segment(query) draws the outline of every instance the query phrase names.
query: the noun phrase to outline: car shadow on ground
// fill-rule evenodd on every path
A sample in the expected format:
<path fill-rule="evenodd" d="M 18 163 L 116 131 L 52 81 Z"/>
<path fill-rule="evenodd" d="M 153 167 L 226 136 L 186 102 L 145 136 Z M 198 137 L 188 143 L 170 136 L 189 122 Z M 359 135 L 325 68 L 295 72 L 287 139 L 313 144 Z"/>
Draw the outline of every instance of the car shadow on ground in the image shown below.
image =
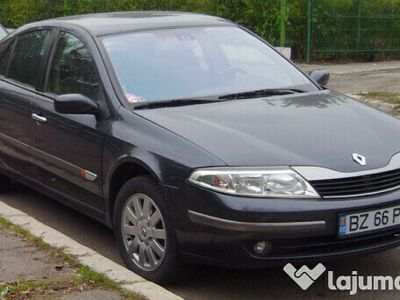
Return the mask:
<path fill-rule="evenodd" d="M 285 274 L 281 268 L 277 268 L 250 270 L 229 270 L 202 266 L 197 268 L 195 273 L 185 281 L 179 284 L 170 285 L 165 287 L 186 299 L 264 299 L 268 298 L 275 299 L 279 298 L 290 299 L 318 299 L 337 296 L 344 298 L 350 297 L 349 292 L 341 291 L 329 291 L 328 286 L 328 277 L 326 271 L 306 292 L 301 289 Z M 39 194 L 23 186 L 16 184 L 11 192 L 1 195 L 0 200 L 27 213 L 41 222 L 69 236 L 80 243 L 94 250 L 116 262 L 122 264 L 119 252 L 114 242 L 113 231 L 102 224 L 63 205 L 54 200 Z M 341 275 L 349 276 L 354 269 L 361 275 L 387 275 L 398 276 L 400 268 L 399 250 L 395 249 L 386 252 L 363 256 L 333 260 L 325 264 L 328 270 L 334 271 L 334 279 Z M 351 298 L 379 297 L 381 299 L 392 299 L 400 295 L 398 291 L 358 292 L 356 296 Z"/>

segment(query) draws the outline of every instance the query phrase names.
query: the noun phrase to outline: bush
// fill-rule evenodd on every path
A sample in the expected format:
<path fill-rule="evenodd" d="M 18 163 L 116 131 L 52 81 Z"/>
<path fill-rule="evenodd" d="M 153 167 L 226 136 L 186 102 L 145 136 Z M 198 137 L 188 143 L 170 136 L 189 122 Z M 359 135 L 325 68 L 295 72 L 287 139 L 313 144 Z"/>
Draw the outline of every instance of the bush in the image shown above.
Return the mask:
<path fill-rule="evenodd" d="M 234 21 L 244 26 L 249 28 L 268 40 L 271 44 L 277 44 L 279 41 L 279 0 L 218 0 L 214 1 L 210 0 L 0 0 L 4 2 L 1 6 L 0 17 L 0 22 L 7 26 L 16 27 L 29 22 L 59 16 L 99 12 L 114 11 L 143 10 L 165 10 L 197 12 L 220 16 Z M 304 51 L 304 47 L 303 42 L 297 44 L 298 36 L 306 35 L 300 31 L 305 29 L 303 8 L 305 0 L 300 1 L 288 1 L 288 9 L 290 13 L 290 18 L 288 22 L 289 38 L 293 47 L 298 47 L 300 52 Z M 302 17 L 297 21 L 295 14 Z M 291 33 L 294 38 L 290 38 Z"/>
<path fill-rule="evenodd" d="M 60 16 L 69 15 L 111 11 L 150 10 L 168 10 L 197 12 L 220 16 L 234 21 L 252 30 L 276 46 L 279 42 L 280 0 L 118 0 L 0 0 L 0 22 L 7 26 L 16 27 L 29 22 Z M 314 54 L 314 57 L 323 59 L 327 57 L 332 49 L 341 49 L 342 56 L 348 56 L 358 49 L 383 49 L 400 50 L 400 40 L 397 36 L 400 29 L 400 18 L 385 18 L 385 16 L 400 16 L 400 0 L 320 0 L 313 0 L 314 11 L 317 15 L 313 20 L 313 49 L 328 50 L 319 54 Z M 286 37 L 286 44 L 292 47 L 294 57 L 304 59 L 306 50 L 307 21 L 306 12 L 306 0 L 286 0 L 287 4 Z M 359 24 L 362 30 L 360 40 L 356 31 L 358 25 L 357 21 L 358 5 L 359 1 L 362 5 L 362 16 L 369 16 L 373 18 L 362 18 Z"/>

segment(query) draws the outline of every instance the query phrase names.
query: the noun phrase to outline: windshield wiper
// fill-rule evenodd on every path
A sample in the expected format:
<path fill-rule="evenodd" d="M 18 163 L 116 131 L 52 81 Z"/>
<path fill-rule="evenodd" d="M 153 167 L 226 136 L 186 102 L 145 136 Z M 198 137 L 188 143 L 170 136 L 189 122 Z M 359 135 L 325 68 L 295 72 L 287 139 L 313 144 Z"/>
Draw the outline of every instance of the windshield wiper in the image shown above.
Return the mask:
<path fill-rule="evenodd" d="M 292 94 L 299 93 L 305 93 L 301 90 L 291 89 L 263 89 L 253 91 L 229 94 L 217 97 L 197 98 L 191 98 L 175 99 L 156 101 L 147 101 L 136 103 L 133 106 L 134 109 L 148 109 L 165 107 L 169 107 L 189 105 L 203 104 L 210 103 L 221 102 L 229 100 L 255 98 L 271 96 Z"/>
<path fill-rule="evenodd" d="M 228 100 L 235 99 L 242 99 L 255 98 L 272 96 L 287 95 L 289 94 L 304 93 L 304 91 L 295 89 L 262 89 L 258 90 L 250 91 L 246 92 L 236 93 L 224 95 L 219 97 L 219 99 L 224 99 Z"/>
<path fill-rule="evenodd" d="M 188 98 L 186 99 L 174 99 L 158 101 L 147 101 L 138 103 L 134 105 L 134 109 L 148 109 L 155 108 L 168 107 L 179 106 L 188 105 L 203 104 L 217 102 L 223 102 L 217 98 Z"/>

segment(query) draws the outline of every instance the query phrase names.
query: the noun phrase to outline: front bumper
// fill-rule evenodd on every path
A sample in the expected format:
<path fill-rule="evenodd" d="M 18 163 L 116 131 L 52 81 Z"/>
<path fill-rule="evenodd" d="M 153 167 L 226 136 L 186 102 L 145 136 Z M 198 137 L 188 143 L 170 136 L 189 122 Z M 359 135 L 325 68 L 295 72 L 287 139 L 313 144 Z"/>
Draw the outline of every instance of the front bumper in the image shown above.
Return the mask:
<path fill-rule="evenodd" d="M 271 222 L 267 223 L 243 222 L 229 220 L 211 216 L 189 210 L 188 213 L 190 219 L 195 223 L 202 225 L 213 227 L 218 229 L 249 233 L 253 232 L 257 232 L 265 234 L 270 233 L 277 233 L 281 234 L 290 233 L 315 232 L 327 230 L 326 229 L 327 226 L 326 221 L 315 221 L 293 222 Z"/>
<path fill-rule="evenodd" d="M 338 238 L 338 214 L 345 212 L 354 212 L 400 204 L 400 191 L 365 197 L 338 199 L 266 199 L 242 197 L 220 194 L 189 184 L 181 189 L 171 189 L 171 198 L 176 214 L 176 233 L 180 249 L 187 261 L 239 268 L 260 267 L 285 263 L 289 261 L 319 261 L 340 256 L 360 254 L 379 251 L 395 247 L 400 245 L 400 228 L 398 227 L 353 238 Z M 259 254 L 254 253 L 254 244 L 259 241 L 267 241 L 272 246 L 267 253 Z"/>

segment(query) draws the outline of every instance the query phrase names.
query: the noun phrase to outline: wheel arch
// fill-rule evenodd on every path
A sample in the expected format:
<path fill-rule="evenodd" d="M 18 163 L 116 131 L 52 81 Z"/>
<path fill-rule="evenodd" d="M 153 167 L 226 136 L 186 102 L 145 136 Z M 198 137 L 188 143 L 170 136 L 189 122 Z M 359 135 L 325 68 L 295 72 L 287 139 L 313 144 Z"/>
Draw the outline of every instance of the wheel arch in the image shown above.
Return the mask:
<path fill-rule="evenodd" d="M 119 159 L 108 174 L 105 187 L 105 195 L 107 218 L 107 223 L 113 228 L 113 211 L 116 198 L 119 191 L 124 184 L 129 180 L 135 177 L 143 175 L 147 175 L 151 177 L 158 183 L 162 184 L 160 176 L 154 172 L 152 168 L 146 163 L 142 160 L 135 157 L 130 157 L 126 156 Z"/>

